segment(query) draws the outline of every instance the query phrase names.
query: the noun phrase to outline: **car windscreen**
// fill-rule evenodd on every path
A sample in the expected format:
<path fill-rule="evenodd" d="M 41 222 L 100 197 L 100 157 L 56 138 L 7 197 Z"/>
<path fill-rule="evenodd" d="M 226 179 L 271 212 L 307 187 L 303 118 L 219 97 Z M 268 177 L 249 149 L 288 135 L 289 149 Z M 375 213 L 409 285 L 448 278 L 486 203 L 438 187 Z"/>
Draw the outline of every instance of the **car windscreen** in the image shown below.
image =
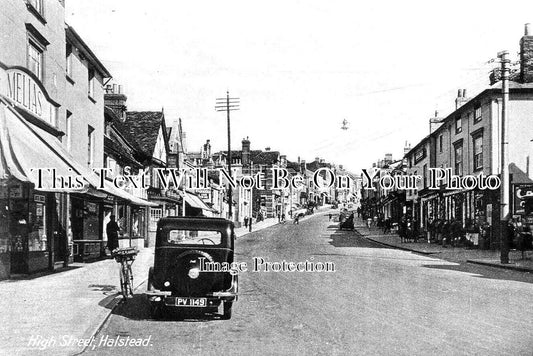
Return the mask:
<path fill-rule="evenodd" d="M 167 243 L 175 245 L 220 245 L 222 241 L 222 234 L 220 231 L 196 230 L 181 230 L 173 229 L 168 231 L 167 238 Z"/>

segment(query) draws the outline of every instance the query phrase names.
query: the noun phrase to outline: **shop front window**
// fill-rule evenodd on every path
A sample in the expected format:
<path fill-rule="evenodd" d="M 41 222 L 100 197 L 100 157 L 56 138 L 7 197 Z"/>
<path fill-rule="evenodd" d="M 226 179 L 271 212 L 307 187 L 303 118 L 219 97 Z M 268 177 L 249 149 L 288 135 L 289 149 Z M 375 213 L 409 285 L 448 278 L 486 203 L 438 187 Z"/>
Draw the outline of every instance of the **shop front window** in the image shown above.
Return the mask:
<path fill-rule="evenodd" d="M 47 215 L 48 213 L 46 204 L 46 196 L 39 194 L 33 194 L 33 201 L 30 202 L 29 221 L 28 249 L 30 252 L 35 251 L 47 251 Z"/>
<path fill-rule="evenodd" d="M 131 226 L 131 231 L 132 237 L 142 237 L 143 233 L 143 228 L 145 219 L 144 218 L 143 210 L 139 209 L 135 209 L 132 213 Z"/>
<path fill-rule="evenodd" d="M 99 240 L 99 205 L 96 203 L 86 201 L 84 202 L 83 217 L 83 229 L 84 239 L 89 240 Z"/>
<path fill-rule="evenodd" d="M 158 208 L 150 208 L 150 230 L 155 231 L 157 227 L 157 223 L 158 221 L 162 216 L 162 209 Z"/>

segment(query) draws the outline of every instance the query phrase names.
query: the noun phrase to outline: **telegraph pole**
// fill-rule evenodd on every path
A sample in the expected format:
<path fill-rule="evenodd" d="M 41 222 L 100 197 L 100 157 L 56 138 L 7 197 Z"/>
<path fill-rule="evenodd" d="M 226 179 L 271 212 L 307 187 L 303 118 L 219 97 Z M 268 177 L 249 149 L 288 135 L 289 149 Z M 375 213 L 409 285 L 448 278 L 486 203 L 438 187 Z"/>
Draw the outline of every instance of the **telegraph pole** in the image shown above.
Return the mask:
<path fill-rule="evenodd" d="M 227 91 L 226 98 L 217 98 L 215 107 L 216 111 L 226 111 L 227 115 L 227 136 L 228 146 L 227 150 L 228 168 L 228 172 L 230 179 L 232 176 L 231 163 L 232 159 L 231 152 L 230 117 L 230 111 L 239 110 L 240 100 L 239 98 L 230 98 L 229 91 Z M 232 189 L 231 184 L 228 184 L 228 205 L 229 219 L 233 221 L 232 214 L 232 206 L 233 202 L 232 195 Z"/>
<path fill-rule="evenodd" d="M 508 51 L 503 51 L 498 53 L 498 58 L 500 58 L 502 75 L 502 103 L 501 126 L 501 181 L 500 210 L 501 214 L 500 219 L 500 246 L 501 253 L 500 260 L 502 264 L 509 264 L 509 243 L 507 233 L 508 229 L 507 227 L 509 216 L 509 183 L 508 160 L 508 114 L 509 92 L 509 69 L 510 61 L 508 58 Z"/>

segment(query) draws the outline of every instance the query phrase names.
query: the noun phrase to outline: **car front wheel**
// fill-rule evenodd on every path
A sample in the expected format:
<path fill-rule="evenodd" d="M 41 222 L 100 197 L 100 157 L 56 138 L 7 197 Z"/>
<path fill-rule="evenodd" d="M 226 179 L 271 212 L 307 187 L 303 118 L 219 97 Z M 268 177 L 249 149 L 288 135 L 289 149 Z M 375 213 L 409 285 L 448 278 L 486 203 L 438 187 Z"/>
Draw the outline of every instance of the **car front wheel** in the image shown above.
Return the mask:
<path fill-rule="evenodd" d="M 162 303 L 157 303 L 151 302 L 150 305 L 150 314 L 153 320 L 154 319 L 161 319 L 164 313 L 163 312 L 164 306 L 160 304 Z"/>

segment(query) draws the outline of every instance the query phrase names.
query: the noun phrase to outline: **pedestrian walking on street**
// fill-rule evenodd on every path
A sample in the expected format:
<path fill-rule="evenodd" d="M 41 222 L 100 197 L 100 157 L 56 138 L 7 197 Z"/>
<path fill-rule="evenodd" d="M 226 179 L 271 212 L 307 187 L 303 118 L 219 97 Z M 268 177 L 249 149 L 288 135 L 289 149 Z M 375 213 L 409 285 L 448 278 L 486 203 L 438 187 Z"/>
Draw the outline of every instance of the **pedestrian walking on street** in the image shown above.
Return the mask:
<path fill-rule="evenodd" d="M 248 221 L 249 219 L 246 215 L 244 218 L 244 223 L 246 229 L 248 226 Z"/>
<path fill-rule="evenodd" d="M 299 224 L 299 222 L 300 214 L 296 214 L 294 218 L 293 224 Z"/>
<path fill-rule="evenodd" d="M 112 252 L 114 249 L 118 248 L 118 234 L 120 230 L 120 228 L 115 220 L 115 215 L 111 215 L 110 220 L 106 226 L 106 230 L 107 238 L 108 238 L 107 245 L 108 249 Z"/>
<path fill-rule="evenodd" d="M 329 212 L 329 220 L 331 220 L 332 216 L 331 212 L 330 214 Z"/>
<path fill-rule="evenodd" d="M 249 232 L 252 232 L 252 226 L 253 218 L 251 218 L 253 217 L 249 218 L 248 224 Z"/>

